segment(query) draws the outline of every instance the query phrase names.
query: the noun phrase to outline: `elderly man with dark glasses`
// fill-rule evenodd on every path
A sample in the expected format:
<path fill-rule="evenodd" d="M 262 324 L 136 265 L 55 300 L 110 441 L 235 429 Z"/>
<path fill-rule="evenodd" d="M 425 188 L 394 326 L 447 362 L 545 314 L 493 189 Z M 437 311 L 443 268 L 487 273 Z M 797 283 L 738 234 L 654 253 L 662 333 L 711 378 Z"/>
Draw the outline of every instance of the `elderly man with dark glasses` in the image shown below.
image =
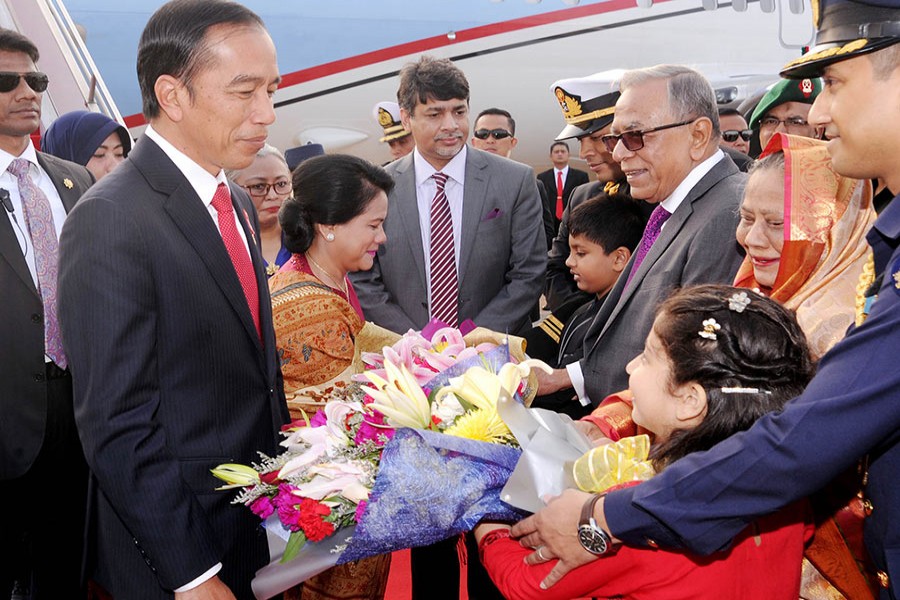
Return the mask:
<path fill-rule="evenodd" d="M 734 238 L 738 207 L 745 179 L 732 160 L 719 149 L 719 122 L 714 93 L 708 81 L 699 73 L 683 66 L 665 65 L 625 72 L 620 82 L 621 95 L 617 102 L 610 132 L 600 139 L 625 174 L 633 197 L 656 205 L 633 257 L 587 331 L 581 360 L 540 378 L 539 395 L 574 386 L 580 400 L 597 406 L 608 395 L 628 387 L 627 363 L 640 353 L 652 325 L 655 307 L 675 288 L 700 283 L 731 283 L 742 258 Z"/>
<path fill-rule="evenodd" d="M 40 497 L 51 497 L 64 488 L 67 499 L 37 518 L 24 518 L 14 510 L 0 512 L 0 597 L 9 598 L 15 579 L 27 589 L 26 598 L 84 598 L 79 581 L 83 549 L 88 474 L 74 420 L 72 386 L 66 353 L 62 346 L 57 317 L 58 238 L 66 216 L 93 180 L 85 167 L 36 151 L 29 136 L 40 127 L 42 93 L 48 89 L 49 78 L 35 67 L 40 55 L 33 42 L 16 32 L 0 28 L 0 200 L 5 210 L 0 210 L 0 281 L 4 308 L 0 320 L 0 497 L 21 497 L 23 489 Z M 51 539 L 59 555 L 51 562 L 42 557 L 42 541 Z"/>

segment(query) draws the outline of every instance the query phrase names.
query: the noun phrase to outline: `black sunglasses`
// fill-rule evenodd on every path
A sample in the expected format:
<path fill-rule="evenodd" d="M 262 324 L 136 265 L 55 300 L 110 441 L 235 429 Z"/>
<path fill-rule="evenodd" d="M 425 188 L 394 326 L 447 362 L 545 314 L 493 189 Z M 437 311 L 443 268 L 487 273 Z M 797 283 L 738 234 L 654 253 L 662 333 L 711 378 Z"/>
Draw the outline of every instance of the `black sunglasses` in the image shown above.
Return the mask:
<path fill-rule="evenodd" d="M 20 79 L 24 78 L 29 87 L 34 91 L 39 93 L 43 92 L 47 89 L 49 82 L 49 78 L 45 73 L 37 72 L 20 73 L 4 71 L 0 73 L 0 93 L 4 93 L 12 91 L 18 87 Z"/>
<path fill-rule="evenodd" d="M 751 129 L 747 129 L 743 130 L 726 130 L 721 132 L 722 138 L 725 142 L 736 142 L 739 137 L 745 141 L 749 142 L 752 136 L 753 130 Z"/>
<path fill-rule="evenodd" d="M 696 117 L 689 120 L 679 122 L 642 130 L 629 131 L 618 134 L 609 134 L 602 136 L 601 141 L 610 153 L 612 153 L 620 139 L 627 150 L 632 152 L 640 150 L 644 147 L 644 143 L 643 136 L 646 134 L 691 124 L 700 117 Z"/>
<path fill-rule="evenodd" d="M 484 140 L 491 136 L 495 139 L 498 140 L 504 139 L 512 136 L 512 133 L 504 129 L 497 128 L 499 129 L 487 130 L 489 129 L 480 129 L 474 132 L 474 135 L 477 139 Z"/>

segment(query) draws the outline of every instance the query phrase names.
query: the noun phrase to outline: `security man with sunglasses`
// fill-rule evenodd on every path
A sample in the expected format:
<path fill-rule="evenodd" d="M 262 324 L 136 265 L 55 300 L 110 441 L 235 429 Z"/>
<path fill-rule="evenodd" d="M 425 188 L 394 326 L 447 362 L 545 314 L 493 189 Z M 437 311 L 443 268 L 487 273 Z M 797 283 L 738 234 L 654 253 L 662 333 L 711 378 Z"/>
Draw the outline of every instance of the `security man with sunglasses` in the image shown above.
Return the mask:
<path fill-rule="evenodd" d="M 26 594 L 30 569 L 31 599 L 84 597 L 80 584 L 88 473 L 74 421 L 71 377 L 57 322 L 56 280 L 58 261 L 58 238 L 65 218 L 85 190 L 94 182 L 89 172 L 82 166 L 36 151 L 29 136 L 40 126 L 42 93 L 48 88 L 48 77 L 36 69 L 39 52 L 30 40 L 16 32 L 0 28 L 0 246 L 0 285 L 4 307 L 0 317 L 0 495 L 10 509 L 0 511 L 0 597 L 9 599 L 16 579 L 19 593 Z M 12 506 L 15 500 L 52 502 L 53 509 L 35 514 Z"/>
<path fill-rule="evenodd" d="M 633 197 L 655 204 L 640 244 L 586 333 L 582 359 L 550 374 L 539 374 L 540 396 L 573 386 L 581 400 L 597 406 L 606 396 L 629 386 L 625 365 L 641 352 L 658 304 L 675 288 L 702 283 L 731 283 L 743 256 L 736 242 L 737 211 L 746 177 L 719 147 L 719 120 L 713 89 L 704 76 L 689 68 L 676 65 L 664 65 L 625 72 L 619 84 L 621 95 L 616 103 L 611 131 L 600 139 L 625 174 Z"/>

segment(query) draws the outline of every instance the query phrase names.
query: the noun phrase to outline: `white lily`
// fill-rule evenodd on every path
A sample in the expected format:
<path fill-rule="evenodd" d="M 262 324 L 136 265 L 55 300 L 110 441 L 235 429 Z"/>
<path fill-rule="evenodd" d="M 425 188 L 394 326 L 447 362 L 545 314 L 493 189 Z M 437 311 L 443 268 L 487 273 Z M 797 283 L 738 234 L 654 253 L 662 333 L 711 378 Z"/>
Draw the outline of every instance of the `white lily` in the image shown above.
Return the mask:
<path fill-rule="evenodd" d="M 385 415 L 389 424 L 395 427 L 408 427 L 420 429 L 426 429 L 431 425 L 430 407 L 427 398 L 415 378 L 403 364 L 397 365 L 386 359 L 385 364 L 387 380 L 372 372 L 366 372 L 365 376 L 376 387 L 362 386 L 375 402 L 369 406 Z"/>
<path fill-rule="evenodd" d="M 229 484 L 216 489 L 222 490 L 234 488 L 245 487 L 260 483 L 259 473 L 251 467 L 239 464 L 223 464 L 211 470 L 212 474 Z"/>

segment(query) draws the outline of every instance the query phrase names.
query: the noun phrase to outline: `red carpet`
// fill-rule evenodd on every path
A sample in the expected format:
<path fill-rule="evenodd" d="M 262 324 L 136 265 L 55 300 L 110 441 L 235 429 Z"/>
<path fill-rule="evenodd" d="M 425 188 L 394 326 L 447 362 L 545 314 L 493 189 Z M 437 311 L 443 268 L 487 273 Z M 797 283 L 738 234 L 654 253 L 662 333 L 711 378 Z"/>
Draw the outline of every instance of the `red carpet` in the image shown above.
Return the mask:
<path fill-rule="evenodd" d="M 412 600 L 412 593 L 410 567 L 410 554 L 409 550 L 403 550 L 393 553 L 388 581 L 385 596 L 385 600 Z M 461 569 L 461 586 L 460 600 L 468 600 L 466 589 L 466 568 Z"/>

